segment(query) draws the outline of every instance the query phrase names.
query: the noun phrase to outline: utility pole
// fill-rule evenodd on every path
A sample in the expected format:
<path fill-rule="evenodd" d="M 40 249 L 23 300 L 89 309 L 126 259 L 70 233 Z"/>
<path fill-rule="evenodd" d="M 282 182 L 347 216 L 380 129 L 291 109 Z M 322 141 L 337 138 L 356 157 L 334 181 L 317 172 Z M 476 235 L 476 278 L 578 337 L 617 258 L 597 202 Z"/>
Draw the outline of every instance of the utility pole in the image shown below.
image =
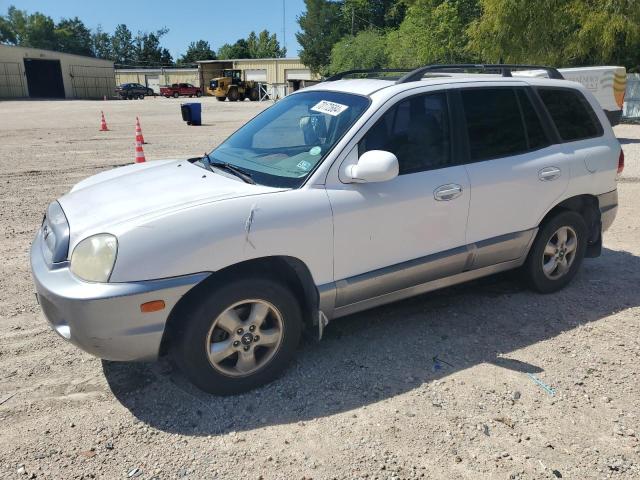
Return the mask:
<path fill-rule="evenodd" d="M 286 9 L 285 0 L 283 0 L 282 4 L 283 8 L 283 17 L 282 22 L 283 20 L 282 29 L 282 48 L 286 49 Z"/>
<path fill-rule="evenodd" d="M 355 16 L 354 12 L 354 9 L 352 6 L 352 10 L 351 27 L 351 35 L 353 38 L 354 34 Z"/>

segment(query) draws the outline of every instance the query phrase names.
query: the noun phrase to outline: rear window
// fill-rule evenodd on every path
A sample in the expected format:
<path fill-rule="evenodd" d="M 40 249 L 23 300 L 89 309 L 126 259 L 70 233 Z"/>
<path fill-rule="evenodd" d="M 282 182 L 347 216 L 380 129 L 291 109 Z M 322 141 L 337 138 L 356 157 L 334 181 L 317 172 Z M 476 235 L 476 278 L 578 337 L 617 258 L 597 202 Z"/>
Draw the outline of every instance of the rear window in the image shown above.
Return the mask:
<path fill-rule="evenodd" d="M 592 108 L 582 94 L 578 91 L 571 89 L 539 88 L 538 92 L 551 117 L 554 122 L 562 140 L 566 142 L 595 137 L 602 135 L 603 130 Z"/>
<path fill-rule="evenodd" d="M 461 94 L 465 112 L 471 161 L 477 161 L 519 154 L 528 151 L 527 139 L 515 91 L 510 88 L 483 88 L 477 89 L 462 90 Z"/>

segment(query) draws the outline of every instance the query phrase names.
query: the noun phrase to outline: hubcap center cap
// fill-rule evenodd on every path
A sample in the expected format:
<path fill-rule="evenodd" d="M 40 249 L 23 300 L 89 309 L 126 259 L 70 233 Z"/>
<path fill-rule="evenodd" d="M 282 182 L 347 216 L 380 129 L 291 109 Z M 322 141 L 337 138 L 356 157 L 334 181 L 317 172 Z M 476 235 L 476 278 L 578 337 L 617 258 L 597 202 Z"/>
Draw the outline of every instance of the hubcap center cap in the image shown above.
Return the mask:
<path fill-rule="evenodd" d="M 250 345 L 254 340 L 254 335 L 248 332 L 241 336 L 241 343 L 246 346 Z"/>

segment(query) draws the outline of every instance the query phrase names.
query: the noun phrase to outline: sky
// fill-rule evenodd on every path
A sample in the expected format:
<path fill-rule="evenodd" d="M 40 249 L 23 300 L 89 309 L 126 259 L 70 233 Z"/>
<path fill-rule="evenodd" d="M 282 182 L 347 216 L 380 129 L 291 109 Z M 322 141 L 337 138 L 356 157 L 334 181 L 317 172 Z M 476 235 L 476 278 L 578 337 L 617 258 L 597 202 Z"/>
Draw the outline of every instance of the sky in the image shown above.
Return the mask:
<path fill-rule="evenodd" d="M 245 0 L 241 1 L 197 0 L 128 0 L 0 0 L 0 14 L 4 15 L 11 4 L 30 13 L 39 11 L 51 17 L 56 21 L 63 17 L 78 17 L 92 30 L 101 25 L 103 30 L 112 33 L 116 25 L 124 22 L 134 34 L 138 31 L 153 31 L 166 26 L 170 31 L 162 39 L 162 46 L 168 48 L 174 59 L 184 53 L 190 42 L 202 39 L 209 41 L 212 49 L 216 50 L 225 43 L 233 43 L 240 38 L 245 38 L 253 29 L 257 32 L 266 29 L 276 34 L 282 46 L 283 18 L 283 0 Z M 304 0 L 284 0 L 287 56 L 297 56 L 300 48 L 294 35 L 299 29 L 296 18 L 304 11 Z"/>

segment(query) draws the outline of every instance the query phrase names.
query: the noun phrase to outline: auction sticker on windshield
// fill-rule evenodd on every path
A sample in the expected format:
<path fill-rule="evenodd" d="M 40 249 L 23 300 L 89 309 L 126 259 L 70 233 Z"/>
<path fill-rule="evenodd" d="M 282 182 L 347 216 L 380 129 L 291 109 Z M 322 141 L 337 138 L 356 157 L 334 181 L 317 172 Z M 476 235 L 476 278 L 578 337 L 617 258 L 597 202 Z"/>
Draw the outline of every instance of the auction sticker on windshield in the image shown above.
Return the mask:
<path fill-rule="evenodd" d="M 349 108 L 347 105 L 345 105 L 325 100 L 322 100 L 309 110 L 334 116 L 337 116 Z"/>

